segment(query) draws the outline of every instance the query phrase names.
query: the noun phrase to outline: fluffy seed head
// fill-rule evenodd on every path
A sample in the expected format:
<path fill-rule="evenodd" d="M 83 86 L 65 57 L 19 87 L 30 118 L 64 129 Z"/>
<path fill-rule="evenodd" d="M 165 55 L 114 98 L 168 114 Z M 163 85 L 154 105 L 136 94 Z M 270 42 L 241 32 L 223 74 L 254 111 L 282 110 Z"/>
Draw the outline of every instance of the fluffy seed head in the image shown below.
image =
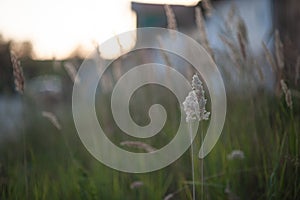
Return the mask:
<path fill-rule="evenodd" d="M 196 73 L 193 77 L 192 84 L 192 92 L 191 90 L 183 103 L 184 110 L 186 114 L 186 121 L 189 122 L 195 120 L 201 121 L 202 120 L 208 120 L 210 113 L 206 111 L 205 107 L 206 105 L 207 99 L 205 99 L 205 93 L 203 88 L 202 83 L 197 74 Z"/>

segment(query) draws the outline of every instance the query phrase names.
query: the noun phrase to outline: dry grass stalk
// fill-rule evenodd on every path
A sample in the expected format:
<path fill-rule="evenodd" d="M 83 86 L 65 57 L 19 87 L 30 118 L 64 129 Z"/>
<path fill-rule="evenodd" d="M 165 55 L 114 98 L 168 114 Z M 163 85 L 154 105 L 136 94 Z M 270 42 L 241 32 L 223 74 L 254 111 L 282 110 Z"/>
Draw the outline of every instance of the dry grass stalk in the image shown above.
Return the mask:
<path fill-rule="evenodd" d="M 164 7 L 167 19 L 167 24 L 168 22 L 167 27 L 168 29 L 177 30 L 177 24 L 174 12 L 170 5 L 164 5 Z"/>
<path fill-rule="evenodd" d="M 212 14 L 212 12 L 213 8 L 210 0 L 202 0 L 204 11 L 205 9 L 205 15 L 207 16 L 211 16 Z"/>
<path fill-rule="evenodd" d="M 234 16 L 236 16 L 237 10 L 236 4 L 235 3 L 231 3 L 231 6 L 229 11 L 227 17 L 228 22 L 231 23 L 233 20 Z"/>
<path fill-rule="evenodd" d="M 272 54 L 268 48 L 267 47 L 265 43 L 263 42 L 262 41 L 262 45 L 264 52 L 264 53 L 268 62 L 272 68 L 272 69 L 275 74 L 277 70 L 274 58 Z"/>
<path fill-rule="evenodd" d="M 234 20 L 235 15 L 236 17 L 237 9 L 235 3 L 231 3 L 231 6 L 224 23 L 226 30 L 226 32 L 229 32 L 229 35 L 232 31 L 232 23 Z"/>
<path fill-rule="evenodd" d="M 175 194 L 171 193 L 169 194 L 163 198 L 165 199 L 163 200 L 169 200 L 173 198 L 175 196 L 173 195 Z"/>
<path fill-rule="evenodd" d="M 70 62 L 66 62 L 65 64 L 64 62 L 64 67 L 72 81 L 75 83 L 75 82 L 77 83 L 81 82 L 80 81 L 78 77 L 76 77 L 77 71 L 74 65 Z"/>
<path fill-rule="evenodd" d="M 132 147 L 144 150 L 149 153 L 150 152 L 156 151 L 156 149 L 150 145 L 147 144 L 139 141 L 124 141 L 120 143 L 120 145 L 130 147 Z"/>
<path fill-rule="evenodd" d="M 265 80 L 264 79 L 264 74 L 261 67 L 260 67 L 256 61 L 254 61 L 254 66 L 255 66 L 257 70 L 261 81 Z"/>
<path fill-rule="evenodd" d="M 230 187 L 228 182 L 227 181 L 226 187 L 224 191 L 225 194 L 227 194 L 227 199 L 230 200 L 239 200 L 240 199 L 236 194 L 231 191 Z"/>
<path fill-rule="evenodd" d="M 298 85 L 298 81 L 300 78 L 300 56 L 298 56 L 297 59 L 297 61 L 295 69 L 295 85 Z"/>
<path fill-rule="evenodd" d="M 287 105 L 291 110 L 292 108 L 292 99 L 291 92 L 288 88 L 287 85 L 284 80 L 282 80 L 280 81 L 281 87 L 281 88 L 283 92 L 285 95 L 285 100 Z"/>
<path fill-rule="evenodd" d="M 167 54 L 163 49 L 164 49 L 163 42 L 162 43 L 162 38 L 159 36 L 157 36 L 157 39 L 160 49 L 162 49 L 162 52 L 161 50 L 164 60 L 168 66 L 172 66 L 172 63 Z"/>
<path fill-rule="evenodd" d="M 283 45 L 280 39 L 279 32 L 277 29 L 275 32 L 275 49 L 276 57 L 277 65 L 279 69 L 283 69 L 284 67 L 284 60 L 283 49 Z"/>
<path fill-rule="evenodd" d="M 57 117 L 52 113 L 51 112 L 43 111 L 42 114 L 42 116 L 46 118 L 59 130 L 61 130 L 61 126 L 59 122 L 58 121 Z"/>
<path fill-rule="evenodd" d="M 195 13 L 196 23 L 199 30 L 200 36 L 200 42 L 204 47 L 205 49 L 213 59 L 214 61 L 214 55 L 209 43 L 206 32 L 205 27 L 205 25 L 202 13 L 200 8 L 198 7 L 195 8 Z"/>
<path fill-rule="evenodd" d="M 240 67 L 240 60 L 238 48 L 234 45 L 234 43 L 229 40 L 229 39 L 222 35 L 219 35 L 219 37 L 224 44 L 231 50 L 231 53 L 229 55 L 231 59 L 237 67 Z"/>
<path fill-rule="evenodd" d="M 238 41 L 240 48 L 240 50 L 244 60 L 245 60 L 247 56 L 246 51 L 248 41 L 248 37 L 247 30 L 244 20 L 240 17 L 239 18 L 237 26 L 237 35 Z"/>
<path fill-rule="evenodd" d="M 24 92 L 24 89 L 25 81 L 22 68 L 20 62 L 14 53 L 14 52 L 11 51 L 10 53 L 11 61 L 13 69 L 14 82 L 16 91 L 17 91 L 21 94 L 25 93 Z"/>

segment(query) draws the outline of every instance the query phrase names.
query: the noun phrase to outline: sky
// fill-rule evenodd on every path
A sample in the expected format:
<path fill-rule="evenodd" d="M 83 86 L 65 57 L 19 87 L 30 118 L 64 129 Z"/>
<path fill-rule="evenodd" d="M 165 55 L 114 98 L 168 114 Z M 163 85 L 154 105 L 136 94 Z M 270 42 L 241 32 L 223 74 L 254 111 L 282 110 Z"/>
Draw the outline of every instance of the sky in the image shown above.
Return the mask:
<path fill-rule="evenodd" d="M 136 28 L 136 15 L 131 9 L 130 0 L 44 0 L 0 0 L 0 33 L 6 39 L 13 39 L 17 41 L 21 41 L 28 40 L 32 42 L 36 56 L 41 59 L 54 58 L 61 59 L 66 57 L 76 48 L 80 45 L 81 49 L 88 51 L 93 49 L 96 44 L 100 44 L 110 38 L 120 33 Z M 171 4 L 190 5 L 196 4 L 197 0 L 135 0 L 140 2 L 149 3 Z M 100 49 L 102 56 L 109 58 L 114 57 L 117 52 L 115 48 L 107 48 L 105 49 Z M 120 41 L 124 49 L 130 49 L 134 44 L 135 39 L 133 35 L 131 42 Z"/>

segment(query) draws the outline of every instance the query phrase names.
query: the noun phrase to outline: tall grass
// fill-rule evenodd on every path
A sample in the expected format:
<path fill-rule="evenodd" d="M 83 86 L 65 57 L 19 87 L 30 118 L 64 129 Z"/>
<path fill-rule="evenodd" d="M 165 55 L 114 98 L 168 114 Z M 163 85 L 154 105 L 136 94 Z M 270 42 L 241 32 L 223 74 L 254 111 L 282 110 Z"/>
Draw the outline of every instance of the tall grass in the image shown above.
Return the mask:
<path fill-rule="evenodd" d="M 222 40 L 228 48 L 226 59 L 236 64 L 227 71 L 221 63 L 217 63 L 222 71 L 228 93 L 228 109 L 226 121 L 220 140 L 209 155 L 202 161 L 194 158 L 195 180 L 191 180 L 192 174 L 189 151 L 185 153 L 181 158 L 166 168 L 146 174 L 129 174 L 116 171 L 100 163 L 91 157 L 78 138 L 72 119 L 70 106 L 63 105 L 60 114 L 54 117 L 48 112 L 41 114 L 41 110 L 32 104 L 31 100 L 25 96 L 23 105 L 27 105 L 24 132 L 26 136 L 26 149 L 22 144 L 22 139 L 0 141 L 0 195 L 1 199 L 100 199 L 190 199 L 194 196 L 199 199 L 298 199 L 300 195 L 299 156 L 300 110 L 299 99 L 293 91 L 297 91 L 297 78 L 288 81 L 285 77 L 284 61 L 279 33 L 275 31 L 276 45 L 274 55 L 263 42 L 263 48 L 266 56 L 264 61 L 257 61 L 247 47 L 246 26 L 241 19 L 237 35 L 233 38 L 220 34 Z M 135 148 L 136 144 L 157 149 L 170 141 L 176 128 L 173 121 L 178 121 L 180 102 L 176 101 L 171 93 L 160 87 L 146 86 L 141 94 L 153 93 L 163 94 L 156 98 L 137 97 L 133 100 L 144 104 L 131 109 L 134 119 L 144 124 L 147 118 L 138 114 L 154 102 L 162 103 L 166 108 L 172 120 L 168 119 L 166 125 L 158 136 L 135 143 L 129 142 L 133 139 L 128 136 L 120 136 L 120 130 L 115 126 L 109 106 L 105 107 L 110 100 L 109 94 L 105 91 L 100 92 L 96 105 L 99 121 L 115 144 L 137 152 L 144 150 Z M 259 86 L 257 82 L 257 75 L 266 63 L 274 74 L 276 85 L 273 91 Z M 200 149 L 202 138 L 200 132 L 196 137 L 193 145 L 194 149 Z M 237 92 L 234 88 L 232 81 L 238 74 L 240 78 L 237 83 L 240 88 Z M 175 17 L 169 7 L 165 7 L 174 20 L 169 20 L 174 29 Z M 199 131 L 203 132 L 207 128 L 208 122 L 203 122 Z M 283 90 L 279 86 L 282 79 L 288 87 Z M 232 156 L 236 150 L 241 151 L 243 156 Z M 218 54 L 211 49 L 211 53 L 218 62 Z M 201 16 L 201 12 L 197 12 L 199 21 Z M 194 194 L 192 185 L 196 185 Z M 262 79 L 267 74 L 261 73 Z M 230 73 L 230 70 L 240 73 Z M 204 37 L 203 42 L 207 42 Z M 210 48 L 208 43 L 206 48 Z"/>

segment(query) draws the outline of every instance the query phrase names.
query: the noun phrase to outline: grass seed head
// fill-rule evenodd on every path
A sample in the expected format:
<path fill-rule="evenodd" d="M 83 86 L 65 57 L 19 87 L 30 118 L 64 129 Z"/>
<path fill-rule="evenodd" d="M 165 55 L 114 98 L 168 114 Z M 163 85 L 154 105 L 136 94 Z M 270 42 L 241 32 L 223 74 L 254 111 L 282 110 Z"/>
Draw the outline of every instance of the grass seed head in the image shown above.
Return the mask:
<path fill-rule="evenodd" d="M 59 130 L 61 130 L 61 126 L 56 116 L 54 116 L 56 115 L 50 112 L 44 111 L 42 112 L 42 116 L 48 119 L 53 125 L 54 126 Z"/>
<path fill-rule="evenodd" d="M 14 52 L 11 51 L 10 53 L 11 61 L 13 69 L 14 82 L 16 90 L 17 91 L 21 94 L 23 94 L 24 93 L 25 79 L 24 77 L 22 68 L 20 62 L 14 53 Z"/>
<path fill-rule="evenodd" d="M 213 8 L 210 0 L 202 0 L 204 11 L 205 9 L 205 15 L 207 16 L 211 16 L 212 14 Z"/>
<path fill-rule="evenodd" d="M 297 61 L 295 69 L 295 85 L 298 85 L 298 82 L 300 78 L 300 56 L 298 56 L 297 59 Z"/>
<path fill-rule="evenodd" d="M 177 30 L 177 24 L 174 12 L 170 5 L 164 5 L 164 7 L 167 19 L 167 27 L 168 29 Z"/>
<path fill-rule="evenodd" d="M 183 103 L 183 107 L 186 114 L 186 122 L 190 122 L 196 120 L 200 121 L 203 120 L 208 120 L 210 113 L 206 111 L 206 108 L 205 108 L 207 100 L 205 97 L 205 93 L 203 88 L 202 83 L 197 74 L 196 73 L 193 77 L 192 84 L 192 92 L 191 90 Z"/>
<path fill-rule="evenodd" d="M 205 23 L 203 17 L 201 9 L 198 7 L 196 7 L 195 10 L 195 14 L 196 24 L 198 28 L 200 35 L 200 42 L 208 53 L 214 60 L 214 54 L 210 46 L 207 36 L 205 27 Z"/>
<path fill-rule="evenodd" d="M 138 141 L 124 141 L 119 144 L 122 146 L 132 147 L 136 148 L 141 149 L 149 153 L 150 152 L 156 151 L 156 148 L 155 148 L 148 144 Z"/>
<path fill-rule="evenodd" d="M 277 71 L 275 62 L 274 57 L 270 51 L 267 47 L 265 43 L 263 42 L 262 41 L 262 45 L 266 59 L 271 67 L 272 67 L 273 72 L 276 73 Z"/>
<path fill-rule="evenodd" d="M 279 69 L 283 69 L 284 67 L 284 60 L 283 49 L 283 45 L 280 39 L 279 32 L 277 29 L 275 32 L 275 47 L 276 57 L 277 65 Z"/>
<path fill-rule="evenodd" d="M 287 85 L 284 80 L 282 80 L 280 81 L 281 87 L 281 88 L 283 92 L 285 95 L 285 100 L 287 105 L 291 110 L 292 108 L 292 104 L 293 106 L 291 92 L 289 88 L 288 89 Z"/>
<path fill-rule="evenodd" d="M 175 194 L 171 193 L 169 194 L 163 198 L 165 199 L 163 200 L 169 200 L 173 198 L 175 196 L 173 195 Z"/>

